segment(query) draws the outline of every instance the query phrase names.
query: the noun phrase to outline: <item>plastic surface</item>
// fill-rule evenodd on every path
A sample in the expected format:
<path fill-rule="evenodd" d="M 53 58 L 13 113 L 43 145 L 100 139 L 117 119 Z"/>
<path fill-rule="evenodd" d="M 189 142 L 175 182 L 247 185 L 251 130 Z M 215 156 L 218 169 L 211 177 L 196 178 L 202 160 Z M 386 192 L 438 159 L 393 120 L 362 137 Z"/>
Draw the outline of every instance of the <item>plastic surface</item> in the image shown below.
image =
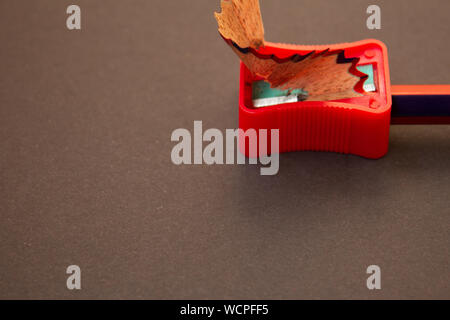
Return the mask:
<path fill-rule="evenodd" d="M 254 108 L 252 100 L 252 83 L 256 80 L 241 62 L 239 105 L 239 127 L 244 130 L 255 129 L 258 133 L 260 129 L 279 129 L 279 152 L 300 151 L 304 150 L 337 152 L 347 154 L 353 154 L 374 159 L 382 157 L 387 153 L 389 140 L 390 113 L 392 104 L 387 53 L 387 48 L 383 43 L 377 40 L 365 40 L 359 42 L 326 46 L 300 46 L 280 44 L 267 44 L 259 50 L 266 54 L 273 54 L 281 58 L 290 56 L 297 53 L 304 54 L 313 50 L 320 51 L 327 49 L 336 50 L 345 50 L 345 58 L 359 57 L 358 65 L 373 64 L 377 92 L 367 93 L 360 97 L 331 101 L 309 101 L 297 102 L 259 108 Z M 250 157 L 256 157 L 266 151 L 250 151 L 244 138 L 240 138 L 240 151 Z"/>

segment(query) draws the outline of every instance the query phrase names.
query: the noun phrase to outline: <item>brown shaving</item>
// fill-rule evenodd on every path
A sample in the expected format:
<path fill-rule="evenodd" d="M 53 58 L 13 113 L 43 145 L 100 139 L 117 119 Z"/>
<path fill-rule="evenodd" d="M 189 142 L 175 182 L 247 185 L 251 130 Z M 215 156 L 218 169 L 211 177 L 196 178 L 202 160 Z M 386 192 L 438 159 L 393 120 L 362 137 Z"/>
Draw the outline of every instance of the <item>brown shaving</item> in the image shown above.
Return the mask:
<path fill-rule="evenodd" d="M 264 30 L 262 21 L 260 8 L 258 0 L 222 0 L 221 3 L 222 13 L 214 13 L 219 26 L 219 31 L 224 38 L 230 39 L 242 48 L 251 47 L 257 49 L 262 46 L 264 46 Z"/>
<path fill-rule="evenodd" d="M 222 12 L 215 14 L 219 27 L 219 31 L 233 50 L 252 73 L 263 78 L 270 83 L 272 88 L 287 90 L 302 89 L 308 92 L 307 101 L 318 101 L 335 100 L 361 96 L 354 89 L 361 78 L 350 72 L 352 62 L 337 63 L 338 53 L 329 53 L 325 51 L 317 54 L 312 54 L 300 61 L 289 60 L 277 63 L 273 58 L 263 58 L 257 55 L 257 51 L 264 43 L 264 31 L 259 4 L 259 0 L 221 0 Z M 241 50 L 232 44 L 235 43 Z"/>

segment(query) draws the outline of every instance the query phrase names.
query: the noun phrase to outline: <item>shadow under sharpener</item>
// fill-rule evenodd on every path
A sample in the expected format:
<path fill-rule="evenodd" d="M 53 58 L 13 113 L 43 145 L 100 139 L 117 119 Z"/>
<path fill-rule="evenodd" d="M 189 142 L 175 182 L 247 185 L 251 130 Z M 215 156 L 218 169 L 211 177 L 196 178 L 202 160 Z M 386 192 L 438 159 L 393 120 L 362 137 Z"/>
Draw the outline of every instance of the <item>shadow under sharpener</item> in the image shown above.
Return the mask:
<path fill-rule="evenodd" d="M 266 106 L 255 108 L 253 86 L 262 79 L 255 78 L 242 62 L 240 69 L 239 115 L 239 128 L 245 131 L 249 129 L 255 129 L 258 136 L 260 129 L 279 129 L 279 152 L 302 151 L 324 151 L 358 155 L 363 157 L 376 159 L 385 155 L 388 151 L 390 118 L 392 100 L 391 96 L 387 52 L 386 46 L 378 40 L 364 40 L 359 42 L 327 46 L 317 46 L 267 45 L 259 51 L 265 54 L 275 54 L 278 58 L 283 58 L 298 54 L 305 54 L 314 50 L 322 51 L 328 48 L 332 50 L 344 50 L 346 58 L 360 58 L 356 68 L 360 70 L 372 70 L 372 75 L 364 87 L 368 91 L 359 97 L 330 101 L 298 101 Z M 270 133 L 268 133 L 268 147 L 258 148 L 259 151 L 250 150 L 248 142 L 243 135 L 239 138 L 240 151 L 248 157 L 256 157 L 264 155 L 265 150 L 271 150 Z"/>

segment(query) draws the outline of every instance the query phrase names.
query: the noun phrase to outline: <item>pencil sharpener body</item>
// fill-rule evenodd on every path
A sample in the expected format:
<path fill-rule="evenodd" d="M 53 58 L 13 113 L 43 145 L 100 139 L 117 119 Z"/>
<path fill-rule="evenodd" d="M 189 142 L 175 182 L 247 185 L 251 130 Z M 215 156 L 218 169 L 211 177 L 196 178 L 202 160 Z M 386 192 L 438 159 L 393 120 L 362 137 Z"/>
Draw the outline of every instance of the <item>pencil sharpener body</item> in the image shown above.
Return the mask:
<path fill-rule="evenodd" d="M 388 148 L 391 107 L 392 103 L 388 65 L 387 48 L 383 43 L 377 40 L 364 40 L 359 42 L 326 46 L 301 46 L 278 44 L 269 44 L 258 50 L 264 54 L 285 58 L 297 54 L 303 55 L 312 51 L 337 50 L 344 50 L 345 58 L 359 58 L 357 68 L 361 70 L 370 66 L 371 73 L 370 82 L 366 84 L 373 89 L 357 97 L 331 101 L 304 101 L 292 102 L 256 107 L 254 101 L 253 86 L 260 80 L 252 75 L 245 65 L 241 63 L 240 76 L 239 109 L 239 127 L 243 132 L 253 128 L 258 134 L 261 129 L 279 129 L 279 140 L 278 144 L 279 152 L 304 151 L 326 151 L 357 155 L 368 158 L 376 159 L 386 155 Z M 248 157 L 258 157 L 262 152 L 248 147 L 245 139 L 239 139 L 240 151 Z M 268 148 L 264 146 L 264 150 L 270 150 L 270 140 Z"/>

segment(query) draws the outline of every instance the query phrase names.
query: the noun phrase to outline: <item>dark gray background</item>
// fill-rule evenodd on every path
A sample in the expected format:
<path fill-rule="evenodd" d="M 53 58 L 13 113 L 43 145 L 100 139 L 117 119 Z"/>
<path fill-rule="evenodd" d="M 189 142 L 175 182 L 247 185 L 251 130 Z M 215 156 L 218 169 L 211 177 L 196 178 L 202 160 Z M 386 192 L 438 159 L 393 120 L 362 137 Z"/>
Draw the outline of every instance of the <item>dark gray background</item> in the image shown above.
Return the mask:
<path fill-rule="evenodd" d="M 278 176 L 260 177 L 258 166 L 174 166 L 170 160 L 172 130 L 182 127 L 192 130 L 194 120 L 203 120 L 204 128 L 235 128 L 238 124 L 238 60 L 219 37 L 213 14 L 219 7 L 219 1 L 207 0 L 174 1 L 0 0 L 0 298 L 249 298 L 253 299 L 350 298 L 450 298 L 449 250 L 450 236 L 450 126 L 392 126 L 389 155 L 378 161 L 353 156 L 328 153 L 300 152 L 281 155 Z M 450 0 L 341 1 L 298 0 L 262 0 L 267 41 L 314 44 L 356 41 L 367 37 L 385 40 L 389 49 L 393 84 L 450 83 L 449 25 Z M 65 25 L 66 7 L 73 2 L 82 7 L 82 31 L 68 31 Z M 378 4 L 382 7 L 382 31 L 368 31 L 365 25 L 367 5 Z M 82 291 L 67 291 L 65 268 L 72 263 L 82 268 Z M 369 291 L 366 287 L 366 267 L 372 264 L 380 265 L 382 272 L 382 291 Z"/>

